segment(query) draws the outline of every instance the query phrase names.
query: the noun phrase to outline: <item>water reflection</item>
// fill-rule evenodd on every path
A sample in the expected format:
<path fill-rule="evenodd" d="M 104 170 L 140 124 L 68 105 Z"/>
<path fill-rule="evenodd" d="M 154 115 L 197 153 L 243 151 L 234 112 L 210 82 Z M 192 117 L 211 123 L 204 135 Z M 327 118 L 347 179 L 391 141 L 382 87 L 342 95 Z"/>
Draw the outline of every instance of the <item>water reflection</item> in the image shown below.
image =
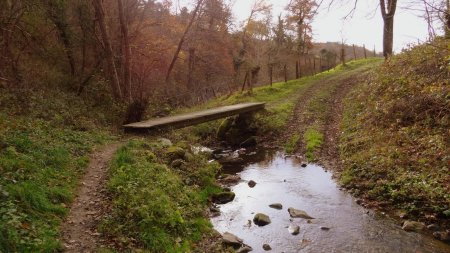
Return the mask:
<path fill-rule="evenodd" d="M 254 252 L 264 252 L 262 245 L 266 243 L 270 244 L 274 252 L 424 252 L 450 252 L 450 246 L 426 236 L 404 232 L 396 222 L 368 211 L 355 203 L 351 196 L 339 190 L 332 179 L 332 175 L 319 166 L 312 165 L 302 168 L 299 161 L 293 158 L 286 158 L 281 154 L 268 151 L 261 151 L 251 156 L 246 157 L 242 163 L 225 165 L 224 169 L 228 173 L 234 172 L 240 174 L 242 181 L 231 188 L 236 194 L 235 201 L 221 206 L 221 215 L 211 219 L 215 227 L 221 233 L 230 232 L 243 239 L 245 243 L 253 247 Z M 287 210 L 290 206 L 304 211 L 316 218 L 310 223 L 303 219 L 291 219 Z M 265 227 L 259 227 L 250 222 L 255 214 L 261 212 L 267 214 L 273 222 Z M 290 234 L 288 228 L 291 224 L 300 226 L 300 233 L 295 236 Z M 282 210 L 278 210 L 268 207 L 273 203 L 280 203 L 284 206 Z M 250 188 L 247 183 L 250 179 L 258 182 L 254 188 Z M 322 227 L 331 228 L 328 230 L 320 229 Z"/>

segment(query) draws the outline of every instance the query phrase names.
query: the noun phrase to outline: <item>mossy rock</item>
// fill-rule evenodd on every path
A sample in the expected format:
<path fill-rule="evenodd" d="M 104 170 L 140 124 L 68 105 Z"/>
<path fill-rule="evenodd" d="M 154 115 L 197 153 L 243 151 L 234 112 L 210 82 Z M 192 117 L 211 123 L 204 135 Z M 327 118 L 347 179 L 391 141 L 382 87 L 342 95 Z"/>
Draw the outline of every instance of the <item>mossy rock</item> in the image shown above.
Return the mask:
<path fill-rule="evenodd" d="M 168 148 L 166 152 L 166 157 L 167 157 L 169 161 L 173 161 L 177 159 L 181 159 L 184 160 L 186 155 L 186 151 L 183 149 L 179 147 L 175 146 L 172 146 Z"/>
<path fill-rule="evenodd" d="M 157 162 L 157 157 L 154 153 L 150 151 L 146 151 L 145 154 L 146 160 L 149 162 Z"/>
<path fill-rule="evenodd" d="M 180 159 L 176 159 L 171 162 L 171 166 L 172 168 L 181 169 L 185 167 L 186 166 L 186 162 L 184 160 Z"/>
<path fill-rule="evenodd" d="M 218 139 L 220 140 L 224 140 L 226 137 L 227 132 L 231 129 L 235 119 L 234 117 L 229 117 L 222 121 L 222 122 L 218 128 L 217 130 L 217 134 L 216 134 Z"/>
<path fill-rule="evenodd" d="M 267 225 L 271 223 L 270 217 L 262 213 L 258 213 L 254 216 L 253 221 L 254 223 L 259 226 L 263 226 Z"/>
<path fill-rule="evenodd" d="M 233 201 L 235 197 L 235 193 L 231 192 L 219 192 L 221 193 L 217 193 L 212 196 L 212 201 L 217 204 L 224 204 Z"/>

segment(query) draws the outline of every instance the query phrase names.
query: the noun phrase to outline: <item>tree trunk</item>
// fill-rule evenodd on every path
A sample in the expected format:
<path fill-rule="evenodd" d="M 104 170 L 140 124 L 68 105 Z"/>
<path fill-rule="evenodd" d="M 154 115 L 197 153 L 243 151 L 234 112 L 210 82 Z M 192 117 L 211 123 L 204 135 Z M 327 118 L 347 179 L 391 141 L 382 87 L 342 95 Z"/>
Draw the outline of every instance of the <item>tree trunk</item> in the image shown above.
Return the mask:
<path fill-rule="evenodd" d="M 272 86 L 273 82 L 273 67 L 271 64 L 269 67 L 269 74 L 270 82 L 270 86 Z"/>
<path fill-rule="evenodd" d="M 299 77 L 299 63 L 300 62 L 296 61 L 296 79 L 300 78 Z"/>
<path fill-rule="evenodd" d="M 104 45 L 105 57 L 107 58 L 109 77 L 111 79 L 111 83 L 114 96 L 117 99 L 123 99 L 123 95 L 121 89 L 117 71 L 115 63 L 114 58 L 112 47 L 107 30 L 105 19 L 105 15 L 102 0 L 93 0 L 93 4 L 95 9 L 96 16 L 99 24 L 102 40 Z"/>
<path fill-rule="evenodd" d="M 384 19 L 383 41 L 383 56 L 387 59 L 392 55 L 393 51 L 393 33 L 394 19 L 395 18 L 392 17 Z"/>
<path fill-rule="evenodd" d="M 445 15 L 445 38 L 450 39 L 450 0 L 447 0 L 447 9 Z"/>
<path fill-rule="evenodd" d="M 73 54 L 69 25 L 67 21 L 66 6 L 64 2 L 46 1 L 48 16 L 55 26 L 63 43 L 65 50 L 66 56 L 68 60 L 70 67 L 72 77 L 75 76 L 75 60 Z"/>
<path fill-rule="evenodd" d="M 284 79 L 286 83 L 288 81 L 287 74 L 287 67 L 285 63 L 284 66 Z"/>
<path fill-rule="evenodd" d="M 345 58 L 345 51 L 344 44 L 342 44 L 341 48 L 341 52 L 340 56 L 342 65 L 344 66 L 346 65 Z"/>
<path fill-rule="evenodd" d="M 367 54 L 365 45 L 363 45 L 364 54 L 364 58 L 367 59 Z"/>
<path fill-rule="evenodd" d="M 323 71 L 322 64 L 322 56 L 320 56 L 319 61 L 319 72 L 322 72 Z"/>
<path fill-rule="evenodd" d="M 356 54 L 356 49 L 354 44 L 352 45 L 353 49 L 354 60 L 356 60 L 357 59 Z"/>
<path fill-rule="evenodd" d="M 311 59 L 311 57 L 308 57 L 309 66 L 310 72 L 311 70 L 311 75 L 312 75 L 316 74 L 314 72 L 313 65 Z"/>
<path fill-rule="evenodd" d="M 248 71 L 247 71 L 244 78 L 244 82 L 243 82 L 241 91 L 244 91 L 245 89 L 245 85 L 246 85 L 249 73 Z"/>
<path fill-rule="evenodd" d="M 315 76 L 316 72 L 316 61 L 314 56 L 313 61 L 313 73 Z"/>
<path fill-rule="evenodd" d="M 122 45 L 123 71 L 123 80 L 122 80 L 124 91 L 129 101 L 132 101 L 131 75 L 131 51 L 128 33 L 128 25 L 125 17 L 123 5 L 122 0 L 117 0 L 119 13 L 120 29 L 121 27 L 122 39 L 123 45 Z"/>
<path fill-rule="evenodd" d="M 203 0 L 198 0 L 197 3 L 197 4 L 194 10 L 191 18 L 178 44 L 178 46 L 172 59 L 171 64 L 170 64 L 167 72 L 165 82 L 166 80 L 166 84 L 168 83 L 170 76 L 171 73 L 178 58 L 178 56 L 182 48 L 183 44 L 190 29 L 193 24 L 198 13 L 200 9 L 201 3 L 202 5 Z"/>
<path fill-rule="evenodd" d="M 192 83 L 192 79 L 195 63 L 195 48 L 191 48 L 189 49 L 188 66 L 187 89 L 189 90 L 193 90 Z"/>
<path fill-rule="evenodd" d="M 387 0 L 387 6 L 386 4 L 386 0 L 380 0 L 380 6 L 382 17 L 384 22 L 383 37 L 383 54 L 385 58 L 386 59 L 387 59 L 392 55 L 393 51 L 393 41 L 394 17 L 396 10 L 397 0 Z"/>

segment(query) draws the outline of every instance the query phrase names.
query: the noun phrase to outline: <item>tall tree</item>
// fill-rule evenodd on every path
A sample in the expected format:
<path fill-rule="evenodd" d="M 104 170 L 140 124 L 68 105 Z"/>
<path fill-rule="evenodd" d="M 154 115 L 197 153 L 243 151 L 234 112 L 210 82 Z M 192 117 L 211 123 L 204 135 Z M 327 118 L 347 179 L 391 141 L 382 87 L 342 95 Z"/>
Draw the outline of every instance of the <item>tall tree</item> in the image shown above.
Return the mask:
<path fill-rule="evenodd" d="M 67 5 L 66 1 L 51 1 L 45 0 L 44 2 L 47 9 L 47 12 L 50 19 L 55 25 L 58 31 L 60 37 L 64 45 L 66 54 L 70 67 L 72 76 L 75 76 L 75 62 L 72 45 L 71 37 L 71 33 L 68 21 L 67 20 L 67 12 L 66 14 Z"/>
<path fill-rule="evenodd" d="M 126 17 L 124 13 L 124 9 L 122 0 L 117 0 L 118 6 L 120 26 L 121 30 L 122 38 L 122 47 L 123 69 L 123 77 L 122 81 L 124 90 L 129 101 L 133 100 L 132 99 L 132 93 L 131 82 L 131 51 L 129 38 L 128 31 L 128 23 Z"/>
<path fill-rule="evenodd" d="M 97 20 L 99 24 L 101 36 L 108 65 L 109 78 L 111 79 L 111 84 L 114 96 L 118 99 L 123 99 L 123 96 L 120 84 L 116 66 L 114 59 L 114 55 L 111 42 L 109 37 L 105 20 L 105 14 L 103 5 L 102 0 L 93 0 L 93 5 L 95 9 Z"/>
<path fill-rule="evenodd" d="M 288 23 L 294 26 L 297 34 L 297 49 L 300 54 L 304 54 L 311 45 L 312 41 L 312 32 L 311 23 L 314 17 L 315 13 L 314 9 L 317 5 L 316 0 L 292 0 L 286 8 L 289 12 L 288 17 Z"/>
<path fill-rule="evenodd" d="M 197 3 L 190 20 L 184 32 L 181 37 L 176 50 L 174 54 L 166 74 L 166 84 L 168 83 L 170 76 L 171 73 L 173 69 L 178 58 L 180 52 L 185 41 L 186 37 L 190 30 L 200 10 L 200 8 L 203 2 L 203 0 L 197 0 Z"/>
<path fill-rule="evenodd" d="M 445 22 L 444 28 L 445 30 L 445 37 L 448 39 L 450 39 L 450 0 L 446 0 L 446 7 L 444 23 Z"/>
<path fill-rule="evenodd" d="M 384 24 L 383 35 L 383 54 L 385 58 L 386 59 L 387 59 L 392 55 L 393 51 L 394 28 L 394 17 L 396 10 L 397 4 L 397 0 L 380 0 L 380 7 L 383 20 Z"/>

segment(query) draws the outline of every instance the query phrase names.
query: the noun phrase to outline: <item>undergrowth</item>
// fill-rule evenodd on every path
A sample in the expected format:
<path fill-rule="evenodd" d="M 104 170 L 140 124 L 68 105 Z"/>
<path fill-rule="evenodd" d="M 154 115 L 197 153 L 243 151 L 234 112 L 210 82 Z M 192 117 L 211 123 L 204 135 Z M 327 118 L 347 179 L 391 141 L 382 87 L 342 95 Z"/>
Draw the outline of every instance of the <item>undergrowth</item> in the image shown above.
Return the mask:
<path fill-rule="evenodd" d="M 107 97 L 102 95 L 100 86 L 86 88 L 88 95 L 84 94 L 80 96 L 55 85 L 49 89 L 17 88 L 0 88 L 0 252 L 56 252 L 62 249 L 59 231 L 59 225 L 66 215 L 74 195 L 75 188 L 89 161 L 89 155 L 95 147 L 115 138 L 104 126 L 115 121 L 116 117 L 114 111 L 116 107 L 108 101 Z M 97 99 L 103 99 L 102 103 Z M 91 96 L 89 100 L 86 96 Z"/>
<path fill-rule="evenodd" d="M 411 216 L 429 221 L 429 217 L 434 217 L 447 219 L 450 207 L 449 164 L 450 122 L 450 74 L 448 57 L 449 53 L 449 41 L 439 39 L 429 44 L 413 47 L 392 58 L 376 71 L 367 83 L 353 92 L 351 97 L 346 102 L 343 129 L 344 133 L 341 142 L 341 151 L 345 169 L 341 177 L 342 184 L 355 189 L 356 193 L 376 202 L 382 202 L 392 207 L 406 211 Z"/>
<path fill-rule="evenodd" d="M 109 139 L 108 135 L 100 131 L 95 132 L 83 132 L 54 127 L 48 122 L 26 117 L 11 117 L 4 113 L 0 113 L 0 248 L 0 252 L 54 252 L 61 249 L 58 228 L 61 221 L 67 213 L 69 205 L 73 197 L 73 192 L 81 175 L 88 162 L 88 155 L 94 146 L 102 143 Z"/>

